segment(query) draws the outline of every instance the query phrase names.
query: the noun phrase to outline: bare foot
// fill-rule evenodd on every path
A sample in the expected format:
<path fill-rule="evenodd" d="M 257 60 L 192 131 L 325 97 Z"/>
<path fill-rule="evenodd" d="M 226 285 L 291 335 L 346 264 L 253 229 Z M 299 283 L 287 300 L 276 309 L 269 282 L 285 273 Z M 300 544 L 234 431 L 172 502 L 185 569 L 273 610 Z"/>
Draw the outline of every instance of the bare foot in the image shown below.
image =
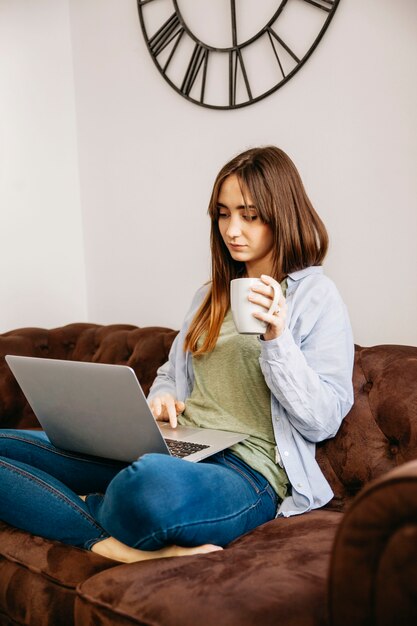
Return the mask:
<path fill-rule="evenodd" d="M 201 554 L 222 550 L 222 547 L 211 544 L 206 544 L 189 548 L 174 545 L 165 547 L 159 550 L 153 551 L 145 551 L 132 548 L 112 537 L 96 542 L 92 547 L 91 550 L 96 553 L 111 559 L 127 563 L 153 559 Z M 87 496 L 80 494 L 80 498 L 85 501 Z"/>
<path fill-rule="evenodd" d="M 91 550 L 96 553 L 111 559 L 127 563 L 153 559 L 201 554 L 222 550 L 222 547 L 211 544 L 206 544 L 190 548 L 173 545 L 174 546 L 168 546 L 156 551 L 145 551 L 132 548 L 120 542 L 112 536 L 96 543 L 92 546 Z"/>

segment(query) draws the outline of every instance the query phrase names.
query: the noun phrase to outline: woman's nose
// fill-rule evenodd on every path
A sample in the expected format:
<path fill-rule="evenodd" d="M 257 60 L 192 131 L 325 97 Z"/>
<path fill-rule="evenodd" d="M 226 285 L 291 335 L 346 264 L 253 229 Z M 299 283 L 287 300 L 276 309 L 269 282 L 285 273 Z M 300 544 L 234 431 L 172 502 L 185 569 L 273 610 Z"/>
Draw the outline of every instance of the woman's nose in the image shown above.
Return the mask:
<path fill-rule="evenodd" d="M 231 239 L 238 237 L 241 233 L 241 229 L 238 217 L 231 217 L 228 226 L 226 233 L 227 237 Z"/>

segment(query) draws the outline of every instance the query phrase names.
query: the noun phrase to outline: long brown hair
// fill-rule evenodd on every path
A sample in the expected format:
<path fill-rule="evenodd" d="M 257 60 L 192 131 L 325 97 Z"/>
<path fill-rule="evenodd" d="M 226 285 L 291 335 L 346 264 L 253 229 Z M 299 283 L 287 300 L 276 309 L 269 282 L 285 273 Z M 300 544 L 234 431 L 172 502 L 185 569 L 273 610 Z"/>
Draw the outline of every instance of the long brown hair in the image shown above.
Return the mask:
<path fill-rule="evenodd" d="M 234 158 L 221 169 L 215 181 L 209 205 L 208 212 L 211 219 L 211 246 L 212 274 L 211 287 L 191 324 L 185 340 L 184 350 L 189 350 L 196 356 L 212 350 L 216 343 L 223 320 L 230 305 L 230 281 L 245 274 L 245 263 L 233 260 L 221 236 L 218 223 L 218 199 L 221 187 L 226 178 L 231 175 L 236 175 L 241 186 L 243 198 L 250 197 L 262 222 L 269 225 L 274 236 L 273 259 L 273 277 L 280 281 L 290 273 L 314 265 L 321 265 L 328 249 L 328 236 L 325 226 L 313 207 L 306 193 L 299 174 L 293 162 L 282 150 L 272 146 L 249 149 Z M 197 344 L 201 337 L 202 343 L 198 348 Z"/>

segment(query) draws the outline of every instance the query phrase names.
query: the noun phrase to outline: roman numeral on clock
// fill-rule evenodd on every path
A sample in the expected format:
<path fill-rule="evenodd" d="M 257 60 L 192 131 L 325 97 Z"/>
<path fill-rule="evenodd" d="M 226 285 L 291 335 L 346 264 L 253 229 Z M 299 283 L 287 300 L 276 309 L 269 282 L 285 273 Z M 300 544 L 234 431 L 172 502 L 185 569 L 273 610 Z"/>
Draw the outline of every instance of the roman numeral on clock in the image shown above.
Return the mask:
<path fill-rule="evenodd" d="M 151 52 L 156 58 L 172 41 L 176 39 L 174 49 L 171 54 L 174 52 L 184 31 L 184 29 L 176 13 L 173 13 L 168 19 L 149 40 L 148 44 Z M 167 63 L 169 63 L 170 57 Z"/>
<path fill-rule="evenodd" d="M 247 74 L 240 48 L 230 50 L 229 55 L 229 106 L 233 106 L 236 105 L 236 96 L 239 71 L 243 77 L 247 93 L 248 99 L 252 100 L 253 98 Z"/>
<path fill-rule="evenodd" d="M 283 79 L 286 76 L 277 50 L 276 42 L 293 58 L 297 65 L 300 63 L 300 60 L 284 41 L 283 41 L 271 27 L 268 27 L 266 32 L 267 32 L 272 48 L 280 69 Z"/>
<path fill-rule="evenodd" d="M 181 86 L 181 92 L 188 97 L 192 89 L 199 74 L 202 72 L 200 98 L 200 102 L 204 102 L 205 84 L 206 84 L 207 68 L 209 56 L 209 50 L 197 43 L 196 43 Z"/>

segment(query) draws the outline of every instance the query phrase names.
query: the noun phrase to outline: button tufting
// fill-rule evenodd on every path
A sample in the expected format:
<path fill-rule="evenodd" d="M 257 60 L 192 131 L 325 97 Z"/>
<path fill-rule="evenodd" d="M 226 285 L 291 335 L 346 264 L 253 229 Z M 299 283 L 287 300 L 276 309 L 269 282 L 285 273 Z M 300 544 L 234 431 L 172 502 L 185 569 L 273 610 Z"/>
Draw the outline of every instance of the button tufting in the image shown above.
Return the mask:
<path fill-rule="evenodd" d="M 349 495 L 354 496 L 360 491 L 363 486 L 363 482 L 359 479 L 354 479 L 356 480 L 351 480 L 347 485 L 346 483 L 346 488 L 349 494 Z"/>
<path fill-rule="evenodd" d="M 373 386 L 373 383 L 371 381 L 367 381 L 363 386 L 363 390 L 365 393 L 369 393 Z"/>
<path fill-rule="evenodd" d="M 395 456 L 399 452 L 399 448 L 398 445 L 390 445 L 390 447 L 389 449 L 391 454 Z"/>

